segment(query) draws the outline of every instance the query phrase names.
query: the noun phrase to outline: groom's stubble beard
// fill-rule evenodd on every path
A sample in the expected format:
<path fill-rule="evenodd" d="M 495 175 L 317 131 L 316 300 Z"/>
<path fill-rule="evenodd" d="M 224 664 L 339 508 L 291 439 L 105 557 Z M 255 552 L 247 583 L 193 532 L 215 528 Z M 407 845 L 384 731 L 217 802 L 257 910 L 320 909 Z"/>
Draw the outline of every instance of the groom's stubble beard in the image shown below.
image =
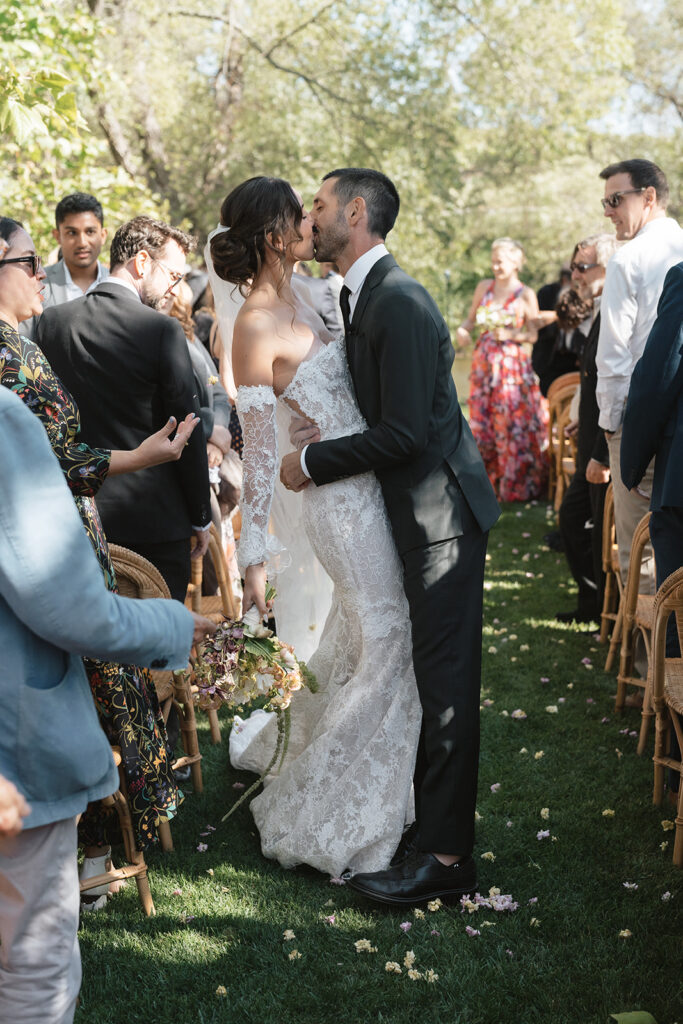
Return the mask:
<path fill-rule="evenodd" d="M 318 263 L 327 262 L 338 262 L 339 257 L 346 247 L 349 240 L 349 230 L 345 219 L 343 210 L 340 210 L 336 219 L 333 223 L 324 229 L 316 228 L 314 233 L 315 258 Z"/>

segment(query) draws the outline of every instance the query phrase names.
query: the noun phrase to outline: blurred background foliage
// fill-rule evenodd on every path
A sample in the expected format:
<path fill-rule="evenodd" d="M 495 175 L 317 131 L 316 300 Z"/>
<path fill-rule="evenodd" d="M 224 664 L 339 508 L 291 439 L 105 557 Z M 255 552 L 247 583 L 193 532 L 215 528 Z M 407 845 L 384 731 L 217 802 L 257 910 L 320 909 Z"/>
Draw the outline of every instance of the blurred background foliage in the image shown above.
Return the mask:
<path fill-rule="evenodd" d="M 579 237 L 602 227 L 600 168 L 613 160 L 640 155 L 660 163 L 671 181 L 673 216 L 680 216 L 683 176 L 679 155 L 683 114 L 683 70 L 679 58 L 683 11 L 677 0 L 571 0 L 348 0 L 52 0 L 0 0 L 0 130 L 5 158 L 0 174 L 4 214 L 24 220 L 45 256 L 49 252 L 54 205 L 65 193 L 78 190 L 95 193 L 103 203 L 110 230 L 136 212 L 156 213 L 203 236 L 216 224 L 222 197 L 243 178 L 263 172 L 289 178 L 310 201 L 323 172 L 341 165 L 371 165 L 388 173 L 398 184 L 403 208 L 389 244 L 403 265 L 432 290 L 453 325 L 462 318 L 476 280 L 487 271 L 491 239 L 504 234 L 520 239 L 527 253 L 526 280 L 535 287 L 554 277 Z"/>

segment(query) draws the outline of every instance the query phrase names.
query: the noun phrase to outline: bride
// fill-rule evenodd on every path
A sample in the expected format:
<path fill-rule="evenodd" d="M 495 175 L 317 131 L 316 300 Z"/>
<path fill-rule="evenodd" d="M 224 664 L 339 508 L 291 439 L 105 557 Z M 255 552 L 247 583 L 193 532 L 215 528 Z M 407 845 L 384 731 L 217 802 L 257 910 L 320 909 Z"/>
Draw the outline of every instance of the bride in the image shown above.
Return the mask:
<path fill-rule="evenodd" d="M 333 583 L 332 603 L 316 650 L 307 663 L 318 680 L 319 692 L 302 691 L 293 702 L 291 736 L 285 762 L 251 804 L 264 855 L 290 868 L 302 862 L 334 875 L 386 869 L 412 813 L 411 783 L 422 717 L 412 664 L 410 622 L 402 582 L 402 569 L 393 541 L 380 488 L 372 472 L 316 488 L 312 483 L 302 491 L 302 521 L 311 547 Z M 276 408 L 315 423 L 323 440 L 367 429 L 353 392 L 342 338 L 333 340 L 310 304 L 291 286 L 294 263 L 314 256 L 312 224 L 299 196 L 285 180 L 257 176 L 236 187 L 221 205 L 221 228 L 210 237 L 210 273 L 222 289 L 237 286 L 246 298 L 234 322 L 232 353 L 238 411 L 244 434 L 244 479 L 241 505 L 242 527 L 238 556 L 244 579 L 244 611 L 255 604 L 262 615 L 267 611 L 265 592 L 268 562 L 282 545 L 267 531 L 279 463 Z M 272 718 L 249 742 L 237 765 L 261 772 L 272 758 L 276 732 Z"/>

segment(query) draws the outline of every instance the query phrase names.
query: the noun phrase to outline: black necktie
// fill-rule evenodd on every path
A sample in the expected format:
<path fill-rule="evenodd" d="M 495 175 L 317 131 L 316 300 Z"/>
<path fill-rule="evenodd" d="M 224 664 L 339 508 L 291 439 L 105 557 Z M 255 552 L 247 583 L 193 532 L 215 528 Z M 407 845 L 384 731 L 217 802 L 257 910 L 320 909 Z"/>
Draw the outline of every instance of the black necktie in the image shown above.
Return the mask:
<path fill-rule="evenodd" d="M 340 306 L 342 314 L 345 332 L 345 334 L 350 334 L 350 320 L 351 320 L 349 299 L 351 292 L 349 288 L 345 285 L 343 285 L 340 294 Z"/>

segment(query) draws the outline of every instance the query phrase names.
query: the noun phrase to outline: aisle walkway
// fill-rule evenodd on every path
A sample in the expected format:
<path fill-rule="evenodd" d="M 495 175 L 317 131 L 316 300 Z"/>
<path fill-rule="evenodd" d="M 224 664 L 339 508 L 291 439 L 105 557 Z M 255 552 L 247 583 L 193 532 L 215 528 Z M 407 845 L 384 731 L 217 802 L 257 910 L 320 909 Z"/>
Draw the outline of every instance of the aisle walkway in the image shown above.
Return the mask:
<path fill-rule="evenodd" d="M 107 911 L 85 920 L 82 933 L 84 984 L 76 1024 L 338 1024 L 603 1024 L 612 1012 L 648 1009 L 660 1024 L 672 1024 L 681 1005 L 680 939 L 683 874 L 671 865 L 672 834 L 661 826 L 674 810 L 651 807 L 651 754 L 635 756 L 640 713 L 613 714 L 614 679 L 603 674 L 604 652 L 591 636 L 552 622 L 555 611 L 575 606 L 562 558 L 542 547 L 547 509 L 542 505 L 507 508 L 489 546 L 482 700 L 482 748 L 477 849 L 482 895 L 499 888 L 498 908 L 477 906 L 398 915 L 359 904 L 351 892 L 310 871 L 285 872 L 261 859 L 249 812 L 242 809 L 223 827 L 219 819 L 240 793 L 231 786 L 251 780 L 227 768 L 227 743 L 212 749 L 204 728 L 205 795 L 189 796 L 173 829 L 176 853 L 150 857 L 157 918 L 142 918 L 133 887 L 110 901 Z"/>

